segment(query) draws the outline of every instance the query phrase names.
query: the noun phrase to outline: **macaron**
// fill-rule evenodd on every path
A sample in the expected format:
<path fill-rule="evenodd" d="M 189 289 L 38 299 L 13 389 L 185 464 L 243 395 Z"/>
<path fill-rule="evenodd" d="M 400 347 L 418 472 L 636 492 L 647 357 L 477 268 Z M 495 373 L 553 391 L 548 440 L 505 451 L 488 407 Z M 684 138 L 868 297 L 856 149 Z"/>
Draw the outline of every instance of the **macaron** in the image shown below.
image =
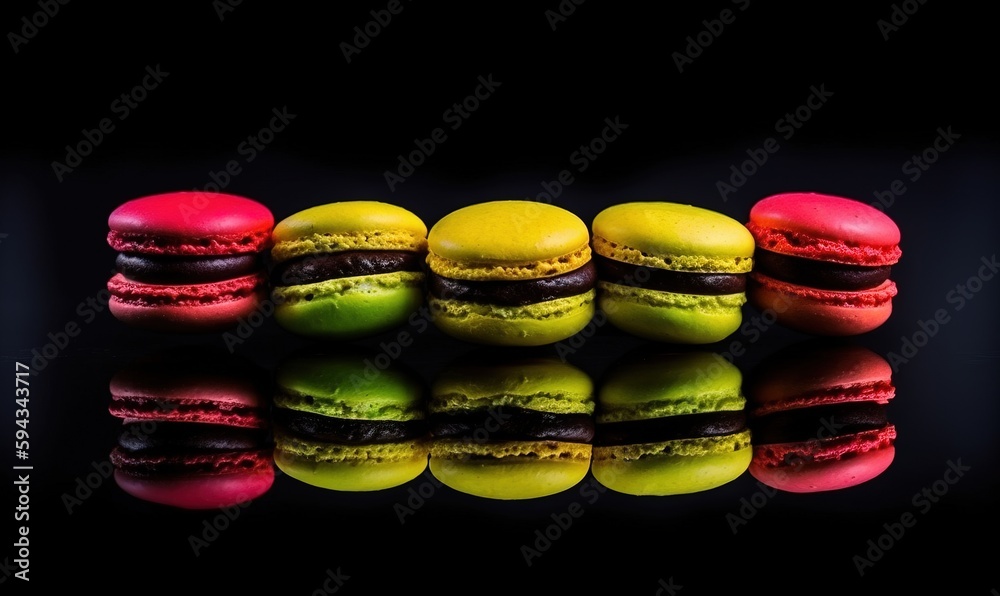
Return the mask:
<path fill-rule="evenodd" d="M 233 427 L 217 424 L 165 421 L 147 421 L 126 423 L 109 458 L 115 469 L 114 475 L 117 485 L 132 496 L 145 501 L 182 509 L 210 509 L 237 506 L 258 498 L 271 489 L 274 479 L 272 455 L 265 429 Z"/>
<path fill-rule="evenodd" d="M 741 390 L 742 374 L 738 368 L 717 354 L 705 352 L 672 353 L 646 349 L 641 354 L 632 355 L 610 369 L 598 388 L 595 439 L 593 453 L 592 473 L 596 480 L 609 489 L 636 496 L 660 496 L 695 493 L 717 488 L 736 479 L 746 472 L 751 460 L 751 435 L 745 415 L 746 400 Z"/>
<path fill-rule="evenodd" d="M 427 469 L 429 445 L 424 406 L 425 387 L 416 375 L 395 363 L 387 367 L 376 367 L 371 356 L 362 349 L 349 351 L 299 353 L 283 361 L 276 369 L 274 407 L 275 464 L 289 476 L 310 485 L 330 490 L 358 492 L 382 490 L 405 484 Z"/>
<path fill-rule="evenodd" d="M 329 339 L 354 339 L 372 335 L 402 325 L 424 302 L 424 280 L 423 263 L 427 249 L 427 228 L 418 216 L 402 207 L 382 202 L 358 200 L 329 203 L 308 208 L 285 218 L 274 227 L 273 236 L 271 279 L 276 321 L 285 329 L 298 335 Z"/>
<path fill-rule="evenodd" d="M 518 500 L 544 497 L 572 488 L 585 477 L 589 468 L 594 430 L 592 415 L 594 407 L 592 379 L 580 369 L 550 357 L 486 355 L 479 351 L 445 369 L 432 383 L 429 411 L 432 437 L 430 472 L 443 484 L 459 492 L 482 498 L 502 500 Z"/>
<path fill-rule="evenodd" d="M 555 343 L 576 334 L 590 322 L 595 312 L 595 290 L 596 274 L 591 258 L 588 228 L 574 213 L 553 205 L 521 200 L 498 200 L 470 205 L 451 212 L 434 224 L 429 233 L 428 276 L 429 303 L 433 323 L 448 335 L 473 343 L 514 346 L 534 346 Z"/>
<path fill-rule="evenodd" d="M 885 213 L 867 204 L 847 198 L 815 193 L 784 193 L 763 199 L 752 206 L 746 226 L 753 235 L 756 243 L 755 268 L 748 285 L 748 297 L 751 304 L 761 310 L 771 310 L 780 324 L 811 335 L 844 336 L 861 334 L 879 327 L 890 317 L 897 286 L 889 279 L 891 267 L 900 260 L 900 229 Z"/>
<path fill-rule="evenodd" d="M 269 438 L 267 387 L 266 375 L 252 364 L 230 355 L 197 348 L 154 353 L 119 370 L 110 381 L 111 402 L 108 411 L 123 421 L 118 443 L 110 455 L 117 484 L 127 493 L 142 500 L 184 509 L 207 509 L 231 506 L 258 498 L 270 489 L 274 480 L 274 469 Z"/>
<path fill-rule="evenodd" d="M 593 245 L 598 272 L 598 306 L 614 326 L 636 336 L 656 341 L 684 344 L 706 344 L 722 340 L 738 329 L 742 321 L 742 307 L 746 300 L 746 278 L 753 265 L 754 242 L 752 236 L 740 222 L 715 211 L 691 205 L 656 201 L 623 203 L 603 209 L 592 221 Z"/>
<path fill-rule="evenodd" d="M 753 458 L 749 470 L 756 479 L 771 487 L 789 492 L 804 493 L 844 489 L 866 482 L 883 473 L 894 460 L 896 427 L 888 421 L 887 406 L 895 395 L 891 366 L 883 357 L 862 346 L 815 341 L 795 344 L 770 356 L 757 367 L 747 383 L 747 394 L 750 401 L 750 422 L 753 433 Z"/>
<path fill-rule="evenodd" d="M 204 332 L 224 329 L 254 312 L 266 296 L 266 272 L 261 258 L 269 246 L 273 217 L 267 207 L 252 199 L 223 193 L 184 191 L 147 196 L 127 201 L 109 215 L 107 242 L 119 253 L 116 259 L 117 272 L 108 282 L 110 312 L 119 320 L 138 327 L 167 332 Z"/>

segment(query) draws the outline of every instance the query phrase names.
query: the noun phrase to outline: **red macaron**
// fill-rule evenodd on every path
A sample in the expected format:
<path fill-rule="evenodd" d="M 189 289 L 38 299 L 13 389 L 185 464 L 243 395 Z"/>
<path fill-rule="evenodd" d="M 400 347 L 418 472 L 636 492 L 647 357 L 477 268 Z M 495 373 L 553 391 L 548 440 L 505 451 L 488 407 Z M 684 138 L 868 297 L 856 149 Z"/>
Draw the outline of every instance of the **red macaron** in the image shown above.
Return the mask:
<path fill-rule="evenodd" d="M 142 500 L 185 509 L 207 509 L 237 505 L 259 497 L 271 488 L 275 475 L 268 423 L 269 395 L 267 376 L 255 367 L 232 357 L 195 349 L 179 353 L 159 354 L 121 370 L 111 379 L 111 414 L 123 420 L 122 432 L 110 455 L 118 485 L 127 493 Z"/>
<path fill-rule="evenodd" d="M 879 355 L 863 347 L 823 343 L 796 344 L 768 358 L 750 375 L 745 390 L 749 402 L 753 452 L 749 470 L 756 479 L 776 489 L 800 493 L 835 490 L 851 487 L 875 478 L 887 469 L 894 459 L 896 428 L 887 419 L 887 405 L 895 396 L 891 366 Z"/>
<path fill-rule="evenodd" d="M 889 216 L 869 205 L 851 199 L 816 193 L 784 193 L 763 199 L 752 207 L 746 226 L 755 238 L 754 270 L 750 276 L 747 291 L 748 301 L 760 310 L 771 310 L 780 324 L 806 333 L 831 336 L 846 336 L 868 332 L 883 324 L 891 316 L 893 298 L 897 293 L 897 286 L 889 279 L 891 267 L 900 260 L 900 230 Z"/>
<path fill-rule="evenodd" d="M 116 318 L 136 326 L 163 331 L 192 332 L 221 330 L 252 313 L 266 296 L 266 276 L 262 258 L 270 243 L 270 235 L 274 222 L 273 215 L 264 205 L 244 197 L 220 193 L 188 191 L 151 195 L 126 202 L 110 213 L 107 241 L 119 254 L 116 261 L 118 273 L 107 282 L 111 297 L 109 309 Z"/>

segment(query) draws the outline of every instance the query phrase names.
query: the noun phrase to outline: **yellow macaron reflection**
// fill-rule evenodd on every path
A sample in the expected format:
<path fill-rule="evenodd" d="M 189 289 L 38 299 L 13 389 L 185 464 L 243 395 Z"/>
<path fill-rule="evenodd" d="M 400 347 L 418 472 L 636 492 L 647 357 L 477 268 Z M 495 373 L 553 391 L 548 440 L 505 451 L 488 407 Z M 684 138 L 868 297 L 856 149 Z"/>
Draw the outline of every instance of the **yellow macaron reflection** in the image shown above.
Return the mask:
<path fill-rule="evenodd" d="M 433 383 L 428 407 L 432 438 L 430 471 L 443 484 L 460 492 L 483 498 L 506 500 L 538 498 L 558 493 L 573 487 L 585 477 L 590 466 L 593 432 L 593 383 L 588 375 L 578 368 L 550 357 L 510 356 L 501 359 L 478 352 L 444 370 Z"/>
<path fill-rule="evenodd" d="M 592 472 L 596 480 L 609 489 L 630 495 L 657 496 L 694 493 L 716 488 L 736 479 L 748 469 L 752 453 L 741 386 L 742 376 L 738 368 L 717 354 L 706 352 L 657 352 L 654 345 L 628 357 L 609 371 L 598 390 Z"/>

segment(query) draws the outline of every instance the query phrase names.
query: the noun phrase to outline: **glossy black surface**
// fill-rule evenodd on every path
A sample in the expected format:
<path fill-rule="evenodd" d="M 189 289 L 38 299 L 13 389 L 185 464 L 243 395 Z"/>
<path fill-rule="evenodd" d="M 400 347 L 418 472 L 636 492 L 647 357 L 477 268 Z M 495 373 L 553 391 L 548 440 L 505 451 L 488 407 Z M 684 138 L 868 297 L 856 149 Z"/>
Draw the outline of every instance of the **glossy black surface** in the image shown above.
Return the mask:
<path fill-rule="evenodd" d="M 9 373 L 1 434 L 8 448 L 7 516 L 18 506 L 14 451 L 14 362 L 30 365 L 30 585 L 13 577 L 17 519 L 0 552 L 4 594 L 51 587 L 118 594 L 162 589 L 193 592 L 203 577 L 220 593 L 333 593 L 439 592 L 661 593 L 698 594 L 758 591 L 777 593 L 875 593 L 917 585 L 924 590 L 987 596 L 1000 587 L 994 560 L 998 496 L 998 281 L 997 124 L 992 89 L 990 20 L 974 7 L 934 2 L 786 8 L 746 1 L 653 10 L 584 2 L 562 21 L 550 17 L 571 4 L 447 8 L 407 2 L 358 53 L 346 47 L 387 4 L 353 4 L 321 16 L 306 8 L 223 1 L 196 6 L 64 5 L 24 43 L 5 49 L 5 128 L 0 156 L 0 260 L 6 281 L 1 299 L 3 368 Z M 887 324 L 855 340 L 892 362 L 897 394 L 887 413 L 898 432 L 896 460 L 884 474 L 852 489 L 812 495 L 776 493 L 747 476 L 704 494 L 642 499 L 604 491 L 589 477 L 571 491 L 529 502 L 491 502 L 455 493 L 425 477 L 380 493 L 341 495 L 278 476 L 270 492 L 247 506 L 216 513 L 174 511 L 123 494 L 105 473 L 121 424 L 107 413 L 109 378 L 130 362 L 162 347 L 207 345 L 240 354 L 266 371 L 308 342 L 283 332 L 269 316 L 252 317 L 228 333 L 181 337 L 130 329 L 110 317 L 105 306 L 116 253 L 106 245 L 107 217 L 118 204 L 143 194 L 213 186 L 260 200 L 280 219 L 321 202 L 359 198 L 384 200 L 409 208 L 431 225 L 454 208 L 494 198 L 537 198 L 567 208 L 589 223 L 603 207 L 627 200 L 670 200 L 714 209 L 744 221 L 754 200 L 779 192 L 811 189 L 879 203 L 901 228 L 903 256 L 891 273 L 900 291 Z M 417 371 L 426 382 L 471 349 L 417 317 L 409 325 L 357 343 Z M 768 355 L 806 338 L 746 306 L 744 328 L 709 349 L 732 358 L 746 374 Z M 616 357 L 645 343 L 597 322 L 574 339 L 540 350 L 583 368 L 597 383 Z M 4 4 L 4 31 L 18 33 L 41 9 L 36 1 Z M 78 164 L 69 153 L 93 145 Z"/>

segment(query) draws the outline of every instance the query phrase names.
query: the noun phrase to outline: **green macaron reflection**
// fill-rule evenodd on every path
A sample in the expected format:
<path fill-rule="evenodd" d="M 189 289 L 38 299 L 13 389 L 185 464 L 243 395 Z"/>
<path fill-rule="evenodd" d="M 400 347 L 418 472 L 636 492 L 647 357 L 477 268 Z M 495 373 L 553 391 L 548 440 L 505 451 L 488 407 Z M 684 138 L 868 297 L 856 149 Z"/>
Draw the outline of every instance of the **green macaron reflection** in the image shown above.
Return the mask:
<path fill-rule="evenodd" d="M 428 407 L 433 438 L 429 469 L 440 482 L 456 491 L 483 498 L 509 500 L 538 498 L 558 493 L 573 487 L 586 476 L 590 463 L 593 434 L 593 381 L 582 370 L 553 358 L 520 354 L 516 357 L 487 351 L 475 352 L 443 371 L 433 383 Z"/>
<path fill-rule="evenodd" d="M 404 484 L 421 474 L 428 465 L 428 441 L 423 404 L 424 388 L 419 378 L 395 363 L 386 368 L 375 366 L 373 356 L 361 348 L 346 351 L 298 354 L 282 362 L 276 371 L 274 404 L 275 464 L 286 474 L 307 484 L 336 491 L 376 491 Z"/>
<path fill-rule="evenodd" d="M 716 488 L 740 477 L 750 465 L 752 450 L 744 410 L 746 401 L 742 393 L 742 375 L 738 368 L 717 354 L 705 352 L 670 353 L 647 352 L 627 358 L 609 371 L 598 389 L 595 439 L 593 451 L 592 474 L 606 488 L 626 494 L 659 496 L 694 493 Z"/>

